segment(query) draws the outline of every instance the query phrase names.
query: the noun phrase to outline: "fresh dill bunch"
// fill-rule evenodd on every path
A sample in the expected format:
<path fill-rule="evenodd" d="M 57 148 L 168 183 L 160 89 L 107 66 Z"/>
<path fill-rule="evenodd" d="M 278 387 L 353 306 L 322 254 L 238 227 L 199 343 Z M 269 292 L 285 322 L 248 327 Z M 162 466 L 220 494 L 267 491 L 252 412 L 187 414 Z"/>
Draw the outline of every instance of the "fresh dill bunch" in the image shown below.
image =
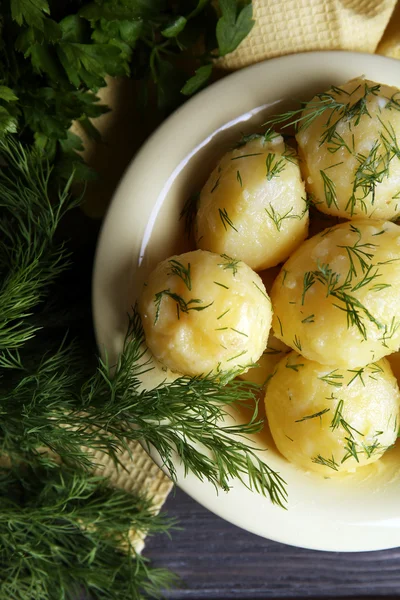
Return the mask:
<path fill-rule="evenodd" d="M 36 333 L 37 327 L 28 320 L 35 307 L 40 304 L 48 294 L 55 279 L 69 264 L 68 254 L 63 244 L 55 243 L 55 236 L 57 228 L 64 214 L 78 203 L 79 199 L 73 200 L 70 193 L 72 178 L 64 185 L 58 189 L 52 189 L 52 168 L 36 149 L 28 149 L 8 136 L 0 141 L 0 311 L 2 317 L 0 327 L 0 353 L 20 347 Z"/>
<path fill-rule="evenodd" d="M 167 532 L 176 525 L 173 520 L 154 513 L 151 501 L 141 497 L 134 497 L 123 491 L 109 488 L 105 479 L 61 467 L 46 469 L 20 468 L 0 469 L 0 533 L 2 544 L 0 552 L 2 571 L 0 583 L 0 600 L 57 600 L 82 596 L 89 598 L 138 599 L 150 596 L 159 597 L 164 590 L 176 582 L 176 577 L 166 570 L 151 567 L 145 558 L 135 553 L 129 534 L 130 530 L 149 535 Z"/>
<path fill-rule="evenodd" d="M 248 436 L 263 429 L 263 419 L 258 419 L 257 396 L 261 388 L 254 383 L 231 379 L 235 373 L 221 374 L 206 378 L 181 376 L 171 383 L 160 384 L 155 389 L 141 389 L 140 374 L 151 369 L 151 361 L 146 360 L 146 349 L 144 345 L 144 335 L 139 315 L 134 311 L 131 317 L 125 347 L 114 370 L 105 362 L 100 362 L 98 373 L 82 389 L 83 408 L 86 421 L 96 425 L 96 434 L 103 433 L 116 439 L 120 443 L 132 440 L 141 440 L 147 448 L 154 447 L 174 480 L 176 476 L 174 460 L 182 464 L 186 473 L 190 471 L 202 480 L 207 480 L 227 491 L 232 478 L 237 478 L 249 488 L 269 497 L 276 504 L 283 506 L 286 500 L 285 482 L 280 475 L 259 458 Z M 229 407 L 245 407 L 248 411 L 248 422 L 226 425 L 222 423 Z"/>
<path fill-rule="evenodd" d="M 258 456 L 248 436 L 261 430 L 264 422 L 257 417 L 257 397 L 260 387 L 249 382 L 230 380 L 234 373 L 221 374 L 210 378 L 181 377 L 171 383 L 162 384 L 151 390 L 140 390 L 140 374 L 152 368 L 145 357 L 144 336 L 139 316 L 134 312 L 131 318 L 126 344 L 115 368 L 101 361 L 96 373 L 88 380 L 82 369 L 83 360 L 76 345 L 63 343 L 59 348 L 33 361 L 31 368 L 26 367 L 19 351 L 7 354 L 3 362 L 3 386 L 0 392 L 0 453 L 8 456 L 13 464 L 25 463 L 29 465 L 54 465 L 54 455 L 60 457 L 65 464 L 91 470 L 96 464 L 93 452 L 104 451 L 118 464 L 121 450 L 127 450 L 129 442 L 140 440 L 148 448 L 154 447 L 174 480 L 176 476 L 174 461 L 182 462 L 186 473 L 190 471 L 202 480 L 209 480 L 218 488 L 229 490 L 231 479 L 238 478 L 249 488 L 267 496 L 276 504 L 284 505 L 286 500 L 285 480 Z M 247 411 L 247 422 L 228 425 L 222 423 L 229 407 L 234 407 L 244 406 Z M 8 369 L 4 362 L 8 358 Z"/>

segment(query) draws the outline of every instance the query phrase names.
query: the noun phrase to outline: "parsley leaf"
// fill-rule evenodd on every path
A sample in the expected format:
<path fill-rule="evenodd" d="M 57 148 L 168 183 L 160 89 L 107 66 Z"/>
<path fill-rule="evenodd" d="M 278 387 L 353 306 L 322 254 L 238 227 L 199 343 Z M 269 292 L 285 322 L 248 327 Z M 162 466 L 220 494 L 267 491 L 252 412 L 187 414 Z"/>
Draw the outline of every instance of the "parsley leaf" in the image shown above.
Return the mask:
<path fill-rule="evenodd" d="M 222 16 L 218 21 L 216 29 L 216 33 L 220 56 L 224 56 L 236 49 L 243 40 L 250 32 L 254 24 L 252 17 L 252 5 L 250 4 L 241 9 L 237 16 L 237 5 L 236 0 L 220 0 L 220 7 L 222 12 Z"/>
<path fill-rule="evenodd" d="M 2 85 L 0 85 L 0 99 L 5 101 L 8 102 L 13 102 L 18 100 L 18 98 L 14 93 L 9 87 Z"/>
<path fill-rule="evenodd" d="M 204 86 L 210 77 L 212 72 L 212 64 L 208 64 L 201 67 L 195 71 L 195 75 L 188 80 L 185 84 L 181 90 L 181 93 L 186 96 L 190 96 L 196 92 L 202 87 Z"/>
<path fill-rule="evenodd" d="M 17 122 L 16 118 L 11 115 L 10 114 L 7 109 L 0 105 L 0 134 L 11 133 L 17 133 Z"/>
<path fill-rule="evenodd" d="M 11 15 L 13 20 L 17 22 L 21 27 L 25 22 L 28 26 L 32 26 L 37 28 L 42 31 L 44 27 L 44 22 L 46 18 L 44 13 L 49 14 L 50 12 L 47 0 L 11 0 L 10 4 L 11 6 Z"/>
<path fill-rule="evenodd" d="M 120 63 L 120 57 L 121 51 L 117 46 L 110 44 L 83 43 L 85 39 L 85 21 L 76 15 L 70 15 L 62 20 L 60 24 L 63 34 L 62 40 L 57 45 L 57 53 L 60 61 L 71 83 L 77 88 L 83 83 L 90 89 L 95 90 L 105 85 L 104 75 L 107 73 L 113 76 L 127 74 L 125 71 L 125 65 Z"/>
<path fill-rule="evenodd" d="M 168 38 L 172 38 L 177 37 L 178 34 L 182 32 L 186 25 L 187 20 L 184 16 L 179 16 L 171 23 L 161 32 L 164 37 Z"/>

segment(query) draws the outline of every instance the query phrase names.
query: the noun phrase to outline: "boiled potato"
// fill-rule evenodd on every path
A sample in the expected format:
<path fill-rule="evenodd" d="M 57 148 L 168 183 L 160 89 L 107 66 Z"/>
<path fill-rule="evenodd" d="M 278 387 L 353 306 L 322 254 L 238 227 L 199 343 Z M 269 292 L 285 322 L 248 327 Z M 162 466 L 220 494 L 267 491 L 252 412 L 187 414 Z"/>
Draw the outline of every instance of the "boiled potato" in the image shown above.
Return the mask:
<path fill-rule="evenodd" d="M 397 350 L 400 345 L 400 227 L 390 222 L 360 220 L 341 224 L 326 230 L 303 243 L 284 265 L 273 286 L 271 296 L 274 311 L 273 324 L 274 335 L 309 359 L 324 364 L 345 368 L 361 367 Z"/>
<path fill-rule="evenodd" d="M 276 372 L 268 384 L 265 399 L 267 417 L 271 432 L 278 449 L 286 458 L 304 469 L 315 471 L 327 476 L 357 468 L 376 461 L 396 440 L 399 423 L 400 395 L 396 380 L 386 359 L 358 369 L 348 370 L 323 366 L 293 352 L 279 362 Z"/>
<path fill-rule="evenodd" d="M 296 156 L 294 150 L 285 145 L 283 138 L 276 134 L 269 132 L 268 136 L 251 136 L 253 139 L 226 153 L 207 181 L 201 192 L 196 220 L 196 237 L 197 247 L 219 253 L 223 253 L 246 262 L 252 269 L 259 270 L 271 267 L 286 259 L 297 246 L 305 239 L 308 229 L 308 212 L 305 192 Z"/>
<path fill-rule="evenodd" d="M 338 87 L 333 87 L 325 93 L 316 95 L 305 107 L 296 137 L 298 142 L 302 168 L 307 190 L 311 193 L 319 210 L 329 214 L 350 219 L 360 215 L 378 219 L 392 220 L 400 216 L 400 147 L 397 139 L 400 135 L 400 90 L 359 78 Z"/>
<path fill-rule="evenodd" d="M 271 304 L 260 277 L 243 262 L 201 250 L 171 257 L 161 262 L 150 275 L 139 300 L 138 306 L 144 329 L 148 347 L 157 360 L 174 371 L 192 376 L 244 370 L 257 361 L 265 348 L 271 323 Z"/>
<path fill-rule="evenodd" d="M 273 374 L 278 363 L 291 349 L 280 340 L 275 337 L 271 331 L 268 340 L 267 346 L 260 357 L 257 362 L 257 366 L 251 368 L 240 376 L 241 379 L 255 383 L 263 386 Z"/>

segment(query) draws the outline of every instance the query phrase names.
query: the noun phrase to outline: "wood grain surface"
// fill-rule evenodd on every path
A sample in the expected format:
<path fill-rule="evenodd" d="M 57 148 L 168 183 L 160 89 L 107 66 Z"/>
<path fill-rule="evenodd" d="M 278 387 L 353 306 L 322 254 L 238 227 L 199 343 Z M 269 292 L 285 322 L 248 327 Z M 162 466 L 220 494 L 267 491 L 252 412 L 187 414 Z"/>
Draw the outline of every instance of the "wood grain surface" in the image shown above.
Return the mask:
<path fill-rule="evenodd" d="M 183 530 L 172 532 L 172 537 L 158 536 L 147 541 L 144 553 L 157 566 L 167 567 L 180 576 L 182 584 L 165 595 L 172 600 L 188 598 L 198 600 L 278 598 L 319 598 L 325 600 L 329 598 L 349 598 L 356 600 L 371 598 L 400 598 L 400 549 L 362 553 L 342 553 L 320 552 L 296 548 L 267 540 L 237 528 L 208 511 L 180 490 L 171 493 L 164 507 L 170 516 L 177 517 Z"/>

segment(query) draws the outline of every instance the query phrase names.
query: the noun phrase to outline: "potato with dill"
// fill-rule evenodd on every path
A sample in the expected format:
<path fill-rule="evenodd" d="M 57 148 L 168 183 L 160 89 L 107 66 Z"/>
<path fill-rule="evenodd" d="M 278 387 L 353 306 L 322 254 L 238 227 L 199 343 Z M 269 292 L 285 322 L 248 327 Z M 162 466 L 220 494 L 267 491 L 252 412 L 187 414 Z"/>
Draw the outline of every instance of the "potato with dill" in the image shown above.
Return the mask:
<path fill-rule="evenodd" d="M 400 345 L 400 227 L 390 222 L 361 220 L 341 224 L 325 230 L 306 241 L 290 258 L 284 265 L 271 290 L 271 298 L 274 310 L 273 325 L 274 335 L 309 359 L 324 364 L 345 368 L 361 367 L 397 350 Z"/>
<path fill-rule="evenodd" d="M 265 348 L 271 323 L 271 303 L 260 277 L 244 263 L 226 256 L 198 250 L 171 257 L 161 262 L 150 275 L 144 288 L 138 304 L 148 347 L 157 359 L 172 370 L 190 376 L 206 376 L 212 374 L 242 371 L 257 361 Z"/>
<path fill-rule="evenodd" d="M 282 137 L 271 130 L 264 135 L 255 135 L 248 136 L 232 150 L 226 153 L 212 173 L 201 192 L 195 226 L 197 247 L 219 253 L 223 253 L 246 262 L 253 270 L 260 270 L 274 266 L 286 259 L 290 254 L 307 236 L 308 228 L 308 205 L 295 151 L 286 145 Z"/>
<path fill-rule="evenodd" d="M 264 350 L 261 356 L 257 361 L 257 365 L 251 368 L 240 376 L 241 379 L 255 383 L 259 385 L 264 385 L 274 373 L 276 366 L 282 358 L 292 350 L 280 340 L 275 337 L 271 330 L 268 340 L 267 346 Z"/>
<path fill-rule="evenodd" d="M 306 105 L 298 123 L 297 140 L 302 161 L 301 165 L 307 189 L 312 195 L 318 209 L 329 214 L 350 219 L 359 216 L 367 216 L 374 219 L 392 220 L 400 216 L 400 148 L 398 140 L 400 136 L 400 91 L 396 88 L 357 78 L 339 87 L 333 87 L 325 93 L 318 94 Z"/>
<path fill-rule="evenodd" d="M 326 367 L 292 352 L 280 361 L 276 371 L 269 383 L 265 397 L 266 411 L 271 432 L 278 449 L 287 459 L 305 469 L 315 471 L 327 476 L 355 469 L 374 462 L 382 456 L 386 449 L 396 442 L 400 418 L 400 391 L 387 359 L 356 369 L 343 369 Z"/>

